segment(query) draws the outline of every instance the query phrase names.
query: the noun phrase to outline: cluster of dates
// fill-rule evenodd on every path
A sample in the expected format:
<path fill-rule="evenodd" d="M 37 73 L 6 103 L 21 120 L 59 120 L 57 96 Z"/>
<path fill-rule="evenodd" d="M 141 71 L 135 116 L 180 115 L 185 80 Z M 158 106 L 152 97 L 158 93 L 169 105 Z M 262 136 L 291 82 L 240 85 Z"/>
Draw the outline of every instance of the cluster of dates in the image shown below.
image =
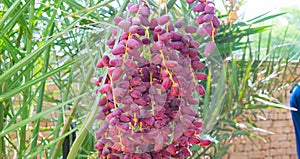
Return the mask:
<path fill-rule="evenodd" d="M 111 51 L 111 55 L 105 55 L 97 62 L 97 68 L 107 67 L 107 75 L 99 77 L 94 85 L 99 86 L 101 82 L 105 83 L 96 91 L 102 95 L 97 105 L 101 107 L 95 118 L 102 121 L 101 128 L 96 131 L 96 138 L 98 141 L 95 147 L 101 159 L 128 159 L 132 158 L 136 159 L 167 158 L 186 158 L 192 155 L 190 149 L 193 143 L 205 146 L 210 144 L 210 140 L 204 140 L 199 138 L 203 122 L 197 121 L 198 115 L 194 108 L 199 105 L 199 100 L 194 98 L 194 92 L 204 96 L 205 90 L 199 81 L 206 80 L 207 74 L 200 72 L 205 66 L 200 60 L 199 43 L 193 39 L 192 34 L 197 33 L 200 28 L 192 25 L 185 25 L 184 21 L 180 20 L 173 24 L 169 15 L 163 15 L 156 18 L 150 18 L 150 8 L 144 1 L 143 4 L 129 4 L 128 9 L 130 14 L 127 18 L 119 17 L 113 18 L 119 28 L 112 31 L 114 37 L 106 42 Z M 215 45 L 212 41 L 213 45 L 208 43 L 205 48 L 204 52 L 208 55 L 214 50 Z M 207 21 L 213 28 L 217 27 L 213 24 L 213 20 Z M 206 1 L 202 3 L 207 5 L 211 3 Z M 212 12 L 206 13 L 204 9 L 204 14 L 212 14 Z M 212 31 L 211 37 L 215 35 Z"/>
<path fill-rule="evenodd" d="M 208 33 L 210 37 L 214 38 L 214 37 L 217 33 L 216 27 L 217 28 L 221 27 L 220 26 L 220 22 L 218 18 L 215 14 L 215 5 L 212 1 L 206 0 L 199 0 L 199 3 L 198 3 L 193 6 L 193 11 L 201 13 L 196 19 L 195 21 L 198 25 L 205 24 L 198 30 L 198 34 L 201 36 L 206 34 L 207 33 Z M 195 0 L 187 0 L 187 4 L 188 2 L 189 4 L 194 3 Z"/>

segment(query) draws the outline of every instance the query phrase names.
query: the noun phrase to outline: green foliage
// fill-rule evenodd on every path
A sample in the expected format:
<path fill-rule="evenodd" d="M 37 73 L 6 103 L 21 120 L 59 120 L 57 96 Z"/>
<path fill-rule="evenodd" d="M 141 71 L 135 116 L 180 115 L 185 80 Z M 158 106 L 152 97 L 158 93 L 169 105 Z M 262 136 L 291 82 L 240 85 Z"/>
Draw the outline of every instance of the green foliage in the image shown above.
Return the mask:
<path fill-rule="evenodd" d="M 58 158 L 61 154 L 61 144 L 65 137 L 74 131 L 78 131 L 83 122 L 81 115 L 86 116 L 85 112 L 79 113 L 76 111 L 84 108 L 88 110 L 90 106 L 84 104 L 89 102 L 81 99 L 93 100 L 90 98 L 92 91 L 92 84 L 90 80 L 95 69 L 93 63 L 93 59 L 98 59 L 102 51 L 98 49 L 88 49 L 88 43 L 85 36 L 89 34 L 87 30 L 97 30 L 97 39 L 105 39 L 99 35 L 105 35 L 105 29 L 98 26 L 113 16 L 116 12 L 111 1 L 70 1 L 58 0 L 48 1 L 44 0 L 37 2 L 33 0 L 25 1 L 2 0 L 4 6 L 0 16 L 0 87 L 0 128 L 1 132 L 0 139 L 0 154 L 1 158 L 5 158 L 12 154 L 16 154 L 20 158 L 27 157 L 32 158 L 36 156 L 43 156 L 49 158 Z M 79 156 L 85 156 L 93 152 L 93 138 L 89 137 L 91 143 L 78 153 Z M 42 137 L 41 134 L 46 134 L 45 130 L 45 123 L 50 123 L 55 126 L 49 135 Z M 70 123 L 74 119 L 76 126 L 73 130 L 69 131 Z"/>
<path fill-rule="evenodd" d="M 300 43 L 299 38 L 300 32 L 299 19 L 300 19 L 299 15 L 300 9 L 298 8 L 283 8 L 279 10 L 287 14 L 285 14 L 277 18 L 272 21 L 269 21 L 263 22 L 264 25 L 274 23 L 275 25 L 272 29 L 272 35 L 271 42 L 272 46 L 278 50 L 285 50 L 286 54 L 284 56 L 288 58 L 293 58 L 294 60 L 298 60 L 299 56 L 298 51 L 300 48 L 298 44 Z M 254 43 L 253 47 L 257 48 L 258 46 L 258 41 L 260 38 L 262 42 L 260 47 L 263 49 L 263 48 L 267 48 L 268 34 L 269 33 L 263 33 L 255 35 L 252 37 Z M 274 54 L 278 57 L 282 56 L 282 54 L 275 53 L 277 54 Z M 265 54 L 266 50 L 261 50 L 261 54 Z M 279 52 L 281 51 L 276 51 Z"/>
<path fill-rule="evenodd" d="M 295 73 L 299 63 L 293 60 L 292 56 L 286 56 L 293 53 L 293 56 L 299 56 L 299 53 L 293 52 L 295 43 L 285 43 L 285 35 L 281 40 L 280 46 L 272 43 L 273 37 L 271 25 L 263 25 L 262 22 L 272 19 L 283 14 L 268 15 L 266 14 L 248 21 L 249 22 L 237 22 L 231 26 L 223 26 L 217 38 L 219 52 L 222 57 L 217 64 L 221 69 L 211 69 L 220 76 L 211 77 L 207 84 L 207 90 L 204 103 L 204 108 L 200 111 L 204 118 L 205 124 L 209 121 L 207 126 L 205 126 L 203 131 L 209 133 L 210 137 L 216 140 L 215 144 L 205 148 L 198 148 L 194 149 L 192 158 L 197 158 L 200 156 L 209 156 L 212 158 L 221 159 L 227 152 L 234 137 L 243 136 L 248 137 L 251 141 L 256 142 L 252 139 L 260 139 L 262 138 L 253 132 L 273 133 L 259 128 L 254 124 L 258 113 L 263 114 L 263 109 L 274 108 L 292 109 L 290 107 L 280 104 L 280 100 L 283 96 L 277 97 L 275 92 L 288 89 L 295 81 L 299 81 L 299 76 Z M 286 75 L 291 75 L 290 79 L 285 79 Z M 218 81 L 212 82 L 215 77 Z M 255 25 L 258 21 L 260 26 Z M 253 40 L 252 36 L 258 38 Z M 212 83 L 216 85 L 214 89 Z M 212 114 L 212 110 L 217 114 Z M 293 64 L 295 68 L 291 69 Z"/>
<path fill-rule="evenodd" d="M 56 159 L 62 156 L 61 147 L 64 138 L 73 132 L 77 130 L 77 138 L 73 144 L 68 158 L 91 158 L 96 156 L 93 146 L 95 141 L 94 136 L 94 117 L 98 110 L 93 98 L 93 89 L 92 78 L 104 73 L 95 70 L 95 63 L 106 51 L 105 42 L 111 35 L 107 30 L 115 25 L 111 23 L 113 16 L 122 14 L 129 0 L 122 2 L 110 0 L 82 0 L 78 1 L 70 0 L 43 0 L 39 1 L 31 0 L 24 1 L 18 0 L 2 0 L 4 7 L 0 12 L 0 158 L 4 158 L 12 154 L 16 154 L 18 158 L 26 158 L 43 157 Z M 207 94 L 204 98 L 203 107 L 199 108 L 207 125 L 204 131 L 217 140 L 220 144 L 212 144 L 207 148 L 193 147 L 194 157 L 210 153 L 215 158 L 221 158 L 229 149 L 231 139 L 235 136 L 244 135 L 252 138 L 252 131 L 264 131 L 256 128 L 254 123 L 249 117 L 249 111 L 255 116 L 258 110 L 273 107 L 284 107 L 271 100 L 272 93 L 294 81 L 284 81 L 280 75 L 293 74 L 294 70 L 287 67 L 290 62 L 290 51 L 291 47 L 286 47 L 285 39 L 278 40 L 283 47 L 272 47 L 272 41 L 275 30 L 267 37 L 264 32 L 270 29 L 272 25 L 260 25 L 261 22 L 280 16 L 281 13 L 269 16 L 265 15 L 245 22 L 239 22 L 221 28 L 216 39 L 221 57 L 212 58 L 207 60 L 224 68 L 218 71 L 218 77 L 211 73 L 207 85 Z M 190 24 L 189 17 L 195 17 L 184 1 L 170 0 L 167 4 L 170 14 L 178 18 L 182 18 Z M 250 124 L 244 127 L 236 120 L 240 115 Z M 153 8 L 157 6 L 156 2 L 150 0 L 146 2 Z M 251 35 L 259 35 L 253 42 L 249 39 Z M 75 123 L 76 127 L 69 131 L 71 121 Z M 43 123 L 49 123 L 55 127 L 45 127 Z M 288 32 L 285 36 L 287 40 L 292 37 Z M 292 41 L 288 40 L 288 45 L 292 47 Z M 177 12 L 181 13 L 182 17 L 178 16 Z M 294 25 L 289 28 L 295 30 Z M 299 80 L 299 76 L 292 79 Z M 50 130 L 47 135 L 45 129 Z M 220 100 L 213 100 L 211 96 L 215 98 Z"/>

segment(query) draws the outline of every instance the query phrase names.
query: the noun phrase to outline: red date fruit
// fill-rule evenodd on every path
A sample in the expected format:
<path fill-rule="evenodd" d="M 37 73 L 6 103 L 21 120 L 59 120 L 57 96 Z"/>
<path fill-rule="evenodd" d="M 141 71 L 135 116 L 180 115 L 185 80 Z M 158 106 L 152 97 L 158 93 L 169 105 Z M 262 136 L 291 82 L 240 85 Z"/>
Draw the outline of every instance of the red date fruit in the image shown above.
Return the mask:
<path fill-rule="evenodd" d="M 166 90 L 170 88 L 172 84 L 172 80 L 171 82 L 170 78 L 166 77 L 168 78 L 164 78 L 162 83 L 161 86 L 163 90 Z"/>
<path fill-rule="evenodd" d="M 188 157 L 192 155 L 191 151 L 185 147 L 183 147 L 181 152 L 182 152 L 185 157 Z"/>
<path fill-rule="evenodd" d="M 129 9 L 130 13 L 135 14 L 138 12 L 139 8 L 139 4 L 136 4 L 132 5 Z"/>
<path fill-rule="evenodd" d="M 199 144 L 201 142 L 200 139 L 197 138 L 193 136 L 192 136 L 190 137 L 189 138 L 189 142 L 192 144 Z"/>
<path fill-rule="evenodd" d="M 116 16 L 115 18 L 114 16 L 114 20 L 118 25 L 123 19 L 123 18 Z"/>
<path fill-rule="evenodd" d="M 159 25 L 163 25 L 167 23 L 170 19 L 169 15 L 164 15 L 162 16 L 158 18 L 157 17 L 157 22 Z"/>
<path fill-rule="evenodd" d="M 184 133 L 185 136 L 190 137 L 195 135 L 195 130 L 193 129 L 187 129 Z"/>
<path fill-rule="evenodd" d="M 201 3 L 197 3 L 199 4 L 194 5 L 193 10 L 195 12 L 203 12 L 205 7 L 205 4 Z"/>
<path fill-rule="evenodd" d="M 104 98 L 100 98 L 98 102 L 98 106 L 104 106 L 107 102 L 107 101 L 106 97 L 102 97 Z"/>
<path fill-rule="evenodd" d="M 210 43 L 209 41 L 205 47 L 204 51 L 204 55 L 207 56 L 208 56 L 212 54 L 216 48 L 216 44 L 214 42 L 210 41 Z"/>
<path fill-rule="evenodd" d="M 105 84 L 99 89 L 101 90 L 99 90 L 101 94 L 105 94 L 103 93 L 109 94 L 112 90 L 111 89 L 111 85 L 109 84 Z"/>
<path fill-rule="evenodd" d="M 123 59 L 120 57 L 116 57 L 118 58 L 111 59 L 109 62 L 109 66 L 114 67 L 120 67 L 123 63 Z"/>
<path fill-rule="evenodd" d="M 187 3 L 190 4 L 194 3 L 195 0 L 186 0 Z"/>
<path fill-rule="evenodd" d="M 130 21 L 122 20 L 119 24 L 118 22 L 118 26 L 126 32 L 128 31 L 130 26 L 131 26 L 131 22 Z"/>
<path fill-rule="evenodd" d="M 175 23 L 174 27 L 175 25 L 175 28 L 182 28 L 184 25 L 184 21 L 183 20 L 179 20 Z"/>
<path fill-rule="evenodd" d="M 104 66 L 102 59 L 101 59 L 97 62 L 96 67 L 99 68 L 103 68 Z"/>
<path fill-rule="evenodd" d="M 207 75 L 204 73 L 196 73 L 195 78 L 198 80 L 206 80 L 207 79 Z"/>
<path fill-rule="evenodd" d="M 114 55 L 119 55 L 125 53 L 126 47 L 123 45 L 119 45 L 110 52 Z"/>
<path fill-rule="evenodd" d="M 123 73 L 123 69 L 121 67 L 117 67 L 112 73 L 112 81 L 116 81 L 117 80 L 121 77 Z"/>
<path fill-rule="evenodd" d="M 143 5 L 143 6 L 140 7 L 140 11 L 141 15 L 146 16 L 144 17 L 148 17 L 150 14 L 150 10 L 148 6 Z"/>
<path fill-rule="evenodd" d="M 130 14 L 126 11 L 122 16 L 113 18 L 118 26 L 110 30 L 113 36 L 108 40 L 104 41 L 109 49 L 96 64 L 96 68 L 105 68 L 100 72 L 104 72 L 95 82 L 96 89 L 94 97 L 102 95 L 97 104 L 100 108 L 95 118 L 103 121 L 100 129 L 96 130 L 96 137 L 98 141 L 95 145 L 99 158 L 124 159 L 178 158 L 183 159 L 191 156 L 190 148 L 194 143 L 205 147 L 212 141 L 199 139 L 198 135 L 202 132 L 203 123 L 195 120 L 199 116 L 192 106 L 199 105 L 199 99 L 194 98 L 194 90 L 203 96 L 205 92 L 203 85 L 195 83 L 199 80 L 206 80 L 208 75 L 200 72 L 205 66 L 200 55 L 199 48 L 204 46 L 203 56 L 210 56 L 217 47 L 213 41 L 207 43 L 205 47 L 199 40 L 205 39 L 206 37 L 193 39 L 196 35 L 213 37 L 218 33 L 216 28 L 220 27 L 220 22 L 214 11 L 215 7 L 213 2 L 209 0 L 187 0 L 188 5 L 194 3 L 192 9 L 197 18 L 195 20 L 198 25 L 186 25 L 184 21 L 190 22 L 190 19 L 179 20 L 174 24 L 172 20 L 173 16 L 165 15 L 158 17 L 156 13 L 150 17 L 151 6 L 145 0 L 140 4 L 128 3 L 127 7 Z"/>
<path fill-rule="evenodd" d="M 133 69 L 137 69 L 138 67 L 138 65 L 133 61 L 129 59 L 128 58 L 125 62 L 125 65 L 129 68 Z"/>
<path fill-rule="evenodd" d="M 204 95 L 205 94 L 205 90 L 203 86 L 201 85 L 197 85 L 196 87 L 196 91 L 200 94 L 198 95 Z"/>
<path fill-rule="evenodd" d="M 203 146 L 207 146 L 211 144 L 211 141 L 209 140 L 200 140 L 200 144 L 198 145 Z"/>
<path fill-rule="evenodd" d="M 127 43 L 127 44 L 130 48 L 135 49 L 139 48 L 141 45 L 138 41 L 133 38 L 132 38 L 128 40 Z"/>
<path fill-rule="evenodd" d="M 197 31 L 197 27 L 195 26 L 189 25 L 185 27 L 185 32 L 188 33 L 196 33 Z"/>

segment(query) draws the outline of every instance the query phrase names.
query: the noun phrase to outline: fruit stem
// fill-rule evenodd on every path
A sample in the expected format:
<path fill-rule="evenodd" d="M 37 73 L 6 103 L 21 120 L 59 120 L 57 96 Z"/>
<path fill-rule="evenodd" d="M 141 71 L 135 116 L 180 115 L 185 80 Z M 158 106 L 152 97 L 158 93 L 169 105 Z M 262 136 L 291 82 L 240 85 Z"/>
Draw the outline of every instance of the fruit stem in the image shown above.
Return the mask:
<path fill-rule="evenodd" d="M 120 145 L 122 150 L 124 150 L 124 146 L 122 142 L 122 136 L 119 129 L 118 130 L 118 135 L 120 139 Z"/>
<path fill-rule="evenodd" d="M 194 83 L 197 84 L 197 82 L 195 78 L 195 76 L 193 72 L 193 70 L 191 66 L 189 66 L 190 68 L 191 73 L 192 77 Z"/>
<path fill-rule="evenodd" d="M 170 72 L 166 66 L 165 62 L 165 58 L 163 54 L 163 50 L 160 50 L 161 58 L 162 58 L 162 62 L 166 69 L 167 74 L 170 76 L 171 77 L 169 77 L 172 82 L 172 86 L 173 84 L 174 86 L 175 82 L 172 77 L 172 73 Z"/>
<path fill-rule="evenodd" d="M 166 24 L 166 32 L 168 33 L 169 32 L 169 28 L 167 27 L 171 24 L 168 22 Z"/>
<path fill-rule="evenodd" d="M 152 86 L 153 85 L 153 81 L 152 76 L 153 76 L 153 72 L 150 71 L 150 85 Z"/>
<path fill-rule="evenodd" d="M 151 101 L 152 111 L 151 109 L 152 113 L 153 117 L 155 114 L 155 108 L 154 103 L 155 102 Z"/>
<path fill-rule="evenodd" d="M 210 22 L 212 27 L 212 42 L 215 42 L 214 37 L 215 31 L 216 31 L 214 26 L 212 22 Z"/>
<path fill-rule="evenodd" d="M 114 89 L 113 84 L 112 77 L 109 73 L 108 75 L 109 77 L 111 82 L 111 86 L 112 92 L 114 103 L 114 108 L 117 109 L 117 107 L 116 102 L 117 104 L 116 98 L 114 94 Z"/>
<path fill-rule="evenodd" d="M 136 122 L 137 124 L 137 119 L 135 111 L 134 113 L 133 116 L 134 114 L 134 119 L 133 119 L 135 124 Z"/>

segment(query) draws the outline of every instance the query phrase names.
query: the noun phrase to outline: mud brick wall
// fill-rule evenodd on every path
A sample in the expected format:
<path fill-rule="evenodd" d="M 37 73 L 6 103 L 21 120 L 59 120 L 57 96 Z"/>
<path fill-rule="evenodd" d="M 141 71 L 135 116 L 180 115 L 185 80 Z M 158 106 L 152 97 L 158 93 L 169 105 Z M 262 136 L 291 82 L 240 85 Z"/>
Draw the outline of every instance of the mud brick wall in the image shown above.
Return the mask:
<path fill-rule="evenodd" d="M 223 159 L 297 159 L 296 149 L 296 145 L 294 133 L 294 129 L 291 117 L 291 114 L 289 110 L 273 109 L 265 109 L 265 114 L 266 120 L 259 120 L 255 122 L 258 127 L 272 132 L 275 134 L 269 134 L 261 132 L 257 133 L 264 138 L 262 139 L 254 139 L 254 143 L 247 138 L 238 137 L 233 140 L 233 145 L 230 149 L 229 153 Z"/>
<path fill-rule="evenodd" d="M 228 154 L 222 158 L 225 159 L 298 159 L 296 152 L 296 143 L 295 139 L 293 123 L 290 110 L 273 108 L 271 109 L 264 109 L 264 119 L 260 119 L 254 122 L 258 127 L 269 131 L 275 134 L 269 134 L 260 132 L 256 134 L 262 136 L 263 140 L 254 139 L 254 144 L 250 139 L 246 138 L 239 137 L 234 139 L 231 147 Z M 293 77 L 289 71 L 284 77 L 279 77 L 278 79 L 286 83 L 288 81 L 299 82 L 300 68 L 295 69 L 295 64 L 289 64 L 289 70 L 296 74 Z M 284 105 L 289 106 L 289 88 L 284 90 L 278 91 L 276 96 L 280 98 L 279 96 L 283 97 L 282 102 Z M 296 69 L 296 72 L 291 71 Z"/>

